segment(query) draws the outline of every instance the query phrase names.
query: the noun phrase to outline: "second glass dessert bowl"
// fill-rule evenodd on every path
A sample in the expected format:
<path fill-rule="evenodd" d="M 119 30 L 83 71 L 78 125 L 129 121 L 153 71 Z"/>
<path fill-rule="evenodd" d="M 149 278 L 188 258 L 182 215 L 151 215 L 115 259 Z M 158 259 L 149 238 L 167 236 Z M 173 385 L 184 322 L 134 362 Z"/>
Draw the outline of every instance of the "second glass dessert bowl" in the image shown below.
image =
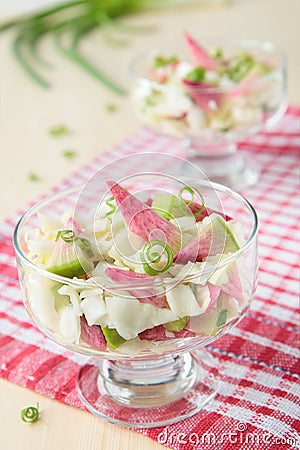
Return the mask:
<path fill-rule="evenodd" d="M 49 337 L 66 348 L 93 357 L 92 362 L 82 367 L 78 376 L 78 392 L 86 407 L 93 413 L 113 423 L 134 427 L 150 427 L 169 424 L 193 415 L 202 408 L 217 392 L 216 363 L 203 348 L 226 333 L 240 321 L 249 307 L 256 288 L 257 266 L 257 218 L 254 209 L 244 198 L 227 187 L 193 179 L 180 180 L 172 176 L 145 172 L 116 181 L 97 180 L 96 188 L 78 187 L 53 195 L 32 207 L 21 219 L 15 230 L 14 239 L 20 282 L 26 308 L 33 322 Z"/>
<path fill-rule="evenodd" d="M 185 32 L 185 36 L 180 42 L 164 44 L 143 53 L 134 60 L 130 67 L 132 79 L 132 99 L 135 112 L 138 118 L 143 124 L 159 133 L 181 139 L 184 147 L 184 157 L 197 166 L 212 180 L 238 190 L 258 181 L 260 168 L 253 160 L 242 155 L 237 149 L 237 142 L 256 132 L 273 126 L 282 116 L 286 109 L 286 59 L 284 54 L 271 43 L 238 39 L 216 39 L 197 41 Z M 187 175 L 185 167 L 182 172 Z"/>

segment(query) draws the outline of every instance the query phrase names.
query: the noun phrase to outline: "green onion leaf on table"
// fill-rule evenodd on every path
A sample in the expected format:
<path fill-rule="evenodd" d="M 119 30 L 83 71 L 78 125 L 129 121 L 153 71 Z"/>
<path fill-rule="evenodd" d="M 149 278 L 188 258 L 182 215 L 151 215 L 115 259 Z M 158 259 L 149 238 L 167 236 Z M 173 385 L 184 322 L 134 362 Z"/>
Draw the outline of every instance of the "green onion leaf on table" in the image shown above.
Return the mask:
<path fill-rule="evenodd" d="M 60 125 L 53 127 L 49 129 L 49 134 L 54 137 L 67 135 L 68 133 L 69 135 L 70 131 L 65 125 Z"/>
<path fill-rule="evenodd" d="M 35 182 L 39 181 L 40 179 L 39 174 L 38 176 L 35 172 L 32 172 L 28 173 L 27 177 L 28 181 Z"/>
<path fill-rule="evenodd" d="M 50 34 L 54 39 L 57 48 L 65 57 L 102 83 L 106 88 L 120 95 L 126 94 L 125 89 L 117 84 L 85 56 L 79 48 L 79 44 L 87 34 L 99 27 L 105 31 L 104 35 L 109 43 L 126 44 L 125 40 L 114 38 L 110 33 L 119 28 L 121 32 L 138 32 L 147 31 L 148 27 L 132 27 L 119 23 L 118 19 L 144 10 L 148 8 L 167 6 L 178 3 L 169 0 L 70 0 L 55 6 L 43 9 L 36 13 L 22 16 L 0 24 L 0 33 L 11 29 L 15 31 L 12 43 L 12 51 L 17 61 L 30 78 L 43 88 L 51 87 L 50 81 L 39 72 L 39 65 L 45 70 L 52 65 L 38 53 L 38 45 L 43 37 Z"/>
<path fill-rule="evenodd" d="M 75 151 L 70 149 L 67 149 L 62 152 L 62 156 L 66 159 L 72 160 L 76 157 L 76 153 Z"/>

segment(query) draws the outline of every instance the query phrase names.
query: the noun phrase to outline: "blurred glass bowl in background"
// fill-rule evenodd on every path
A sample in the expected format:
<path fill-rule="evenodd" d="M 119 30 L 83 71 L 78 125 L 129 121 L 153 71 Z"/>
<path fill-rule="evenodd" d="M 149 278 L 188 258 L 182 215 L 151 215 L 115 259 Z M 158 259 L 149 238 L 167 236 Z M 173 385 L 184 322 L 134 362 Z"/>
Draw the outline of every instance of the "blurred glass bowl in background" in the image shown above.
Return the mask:
<path fill-rule="evenodd" d="M 186 33 L 181 42 L 165 44 L 145 52 L 134 60 L 130 67 L 133 82 L 132 89 L 132 98 L 134 110 L 141 123 L 159 133 L 182 139 L 187 160 L 199 166 L 210 179 L 225 184 L 237 190 L 257 182 L 259 175 L 259 169 L 252 161 L 245 161 L 236 146 L 237 142 L 258 131 L 272 127 L 283 115 L 287 107 L 286 86 L 286 56 L 271 43 L 236 39 L 217 39 L 203 41 L 203 47 Z"/>

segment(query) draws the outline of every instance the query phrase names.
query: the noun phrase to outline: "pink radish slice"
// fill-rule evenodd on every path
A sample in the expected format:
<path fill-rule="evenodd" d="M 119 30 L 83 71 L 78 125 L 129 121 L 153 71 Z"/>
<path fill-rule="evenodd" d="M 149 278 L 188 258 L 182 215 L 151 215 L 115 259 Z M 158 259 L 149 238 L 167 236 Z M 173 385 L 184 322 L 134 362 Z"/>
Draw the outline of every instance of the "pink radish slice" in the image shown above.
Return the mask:
<path fill-rule="evenodd" d="M 95 325 L 89 326 L 84 316 L 83 315 L 80 319 L 81 332 L 80 337 L 84 342 L 88 344 L 92 347 L 98 350 L 105 350 L 107 349 L 107 345 L 103 334 L 100 326 L 99 325 Z"/>
<path fill-rule="evenodd" d="M 185 31 L 184 34 L 189 53 L 191 61 L 192 61 L 193 65 L 203 67 L 208 70 L 214 70 L 218 69 L 219 65 L 218 61 L 211 56 L 209 54 L 204 48 L 200 46 L 198 42 L 197 42 Z"/>
<path fill-rule="evenodd" d="M 177 264 L 185 264 L 189 262 L 200 262 L 209 255 L 213 256 L 221 252 L 224 246 L 224 237 L 222 234 L 220 242 L 215 235 L 212 242 L 212 233 L 210 229 L 201 233 L 200 236 L 197 236 L 193 239 L 183 248 L 175 256 L 173 261 Z"/>
<path fill-rule="evenodd" d="M 233 297 L 238 301 L 241 306 L 245 303 L 245 299 L 243 294 L 243 290 L 239 275 L 237 266 L 236 264 L 232 264 L 228 270 L 227 275 L 227 282 L 222 285 L 221 288 L 225 293 L 231 297 Z"/>
<path fill-rule="evenodd" d="M 221 216 L 226 221 L 232 220 L 230 216 L 206 207 L 198 214 L 196 213 L 200 210 L 201 206 L 197 203 L 193 202 L 186 205 L 188 209 L 192 212 L 191 213 L 195 215 L 195 218 L 196 222 L 202 221 L 204 218 L 214 213 L 215 213 Z"/>
<path fill-rule="evenodd" d="M 196 333 L 190 330 L 184 328 L 183 330 L 179 331 L 173 332 L 174 334 L 174 338 L 180 338 L 195 337 L 196 335 Z"/>
<path fill-rule="evenodd" d="M 236 97 L 260 92 L 267 88 L 268 84 L 268 80 L 265 79 L 260 77 L 254 70 L 247 75 L 228 93 L 229 97 Z"/>
<path fill-rule="evenodd" d="M 180 234 L 177 228 L 171 223 L 159 215 L 151 208 L 131 194 L 118 184 L 112 181 L 106 181 L 114 198 L 131 232 L 139 236 L 146 241 L 155 240 L 159 240 L 169 245 L 169 246 L 173 253 L 179 250 L 181 242 Z"/>
<path fill-rule="evenodd" d="M 209 290 L 210 294 L 210 301 L 208 306 L 205 312 L 208 314 L 214 305 L 221 291 L 221 288 L 217 286 L 210 284 L 212 283 L 207 283 L 207 286 Z"/>
<path fill-rule="evenodd" d="M 133 289 L 134 284 L 142 285 L 144 281 L 148 285 L 152 285 L 154 278 L 146 274 L 139 274 L 121 269 L 113 268 L 105 268 L 105 275 L 109 278 L 116 283 L 121 284 L 129 284 L 128 288 L 126 289 L 130 294 L 138 299 L 142 303 L 147 303 L 152 305 L 158 308 L 169 308 L 167 301 L 165 296 L 159 296 L 153 288 Z"/>
<path fill-rule="evenodd" d="M 190 94 L 195 102 L 203 109 L 207 112 L 211 112 L 213 107 L 218 108 L 222 102 L 224 96 L 222 92 L 216 92 L 214 89 L 218 87 L 210 85 L 203 83 L 197 83 L 183 78 L 183 83 L 188 89 Z"/>
<path fill-rule="evenodd" d="M 159 325 L 152 328 L 153 329 L 148 329 L 139 334 L 139 338 L 141 339 L 145 339 L 151 341 L 163 341 L 168 339 L 166 335 L 166 329 L 161 325 Z"/>
<path fill-rule="evenodd" d="M 172 339 L 184 338 L 188 337 L 192 337 L 196 336 L 196 333 L 192 331 L 185 329 L 182 330 L 177 332 L 172 332 L 174 336 L 172 337 L 168 336 L 166 333 L 171 334 L 164 327 L 163 325 L 159 325 L 152 328 L 153 329 L 148 329 L 139 334 L 139 338 L 141 339 L 145 339 L 151 341 L 166 341 Z"/>

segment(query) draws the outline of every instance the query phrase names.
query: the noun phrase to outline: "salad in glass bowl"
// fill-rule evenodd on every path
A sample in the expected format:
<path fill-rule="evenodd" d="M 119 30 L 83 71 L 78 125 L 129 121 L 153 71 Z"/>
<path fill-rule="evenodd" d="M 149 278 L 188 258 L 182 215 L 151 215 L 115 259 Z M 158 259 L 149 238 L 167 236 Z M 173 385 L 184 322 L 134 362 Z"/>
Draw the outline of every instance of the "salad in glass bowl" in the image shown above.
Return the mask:
<path fill-rule="evenodd" d="M 286 59 L 284 54 L 269 42 L 227 39 L 205 40 L 203 46 L 190 35 L 185 32 L 183 42 L 163 45 L 156 49 L 149 50 L 134 60 L 130 69 L 133 80 L 132 95 L 133 106 L 137 116 L 142 123 L 160 133 L 183 139 L 185 146 L 187 159 L 198 165 L 212 180 L 219 181 L 234 188 L 238 188 L 256 181 L 258 177 L 258 171 L 245 163 L 236 151 L 236 142 L 248 135 L 275 124 L 282 116 L 286 108 Z"/>
<path fill-rule="evenodd" d="M 92 412 L 113 422 L 131 426 L 153 426 L 170 423 L 193 414 L 217 392 L 213 386 L 203 388 L 201 380 L 203 373 L 199 363 L 205 364 L 207 356 L 193 350 L 204 346 L 218 338 L 239 322 L 249 307 L 256 285 L 256 244 L 257 222 L 255 211 L 244 198 L 225 187 L 195 180 L 179 180 L 173 177 L 149 173 L 143 173 L 120 181 L 103 180 L 96 193 L 79 187 L 54 195 L 31 208 L 22 218 L 15 230 L 14 241 L 25 305 L 32 319 L 43 332 L 60 344 L 77 352 L 98 358 L 98 365 L 85 365 L 79 374 L 78 387 L 82 399 Z M 97 395 L 91 396 L 91 384 L 97 384 Z"/>

